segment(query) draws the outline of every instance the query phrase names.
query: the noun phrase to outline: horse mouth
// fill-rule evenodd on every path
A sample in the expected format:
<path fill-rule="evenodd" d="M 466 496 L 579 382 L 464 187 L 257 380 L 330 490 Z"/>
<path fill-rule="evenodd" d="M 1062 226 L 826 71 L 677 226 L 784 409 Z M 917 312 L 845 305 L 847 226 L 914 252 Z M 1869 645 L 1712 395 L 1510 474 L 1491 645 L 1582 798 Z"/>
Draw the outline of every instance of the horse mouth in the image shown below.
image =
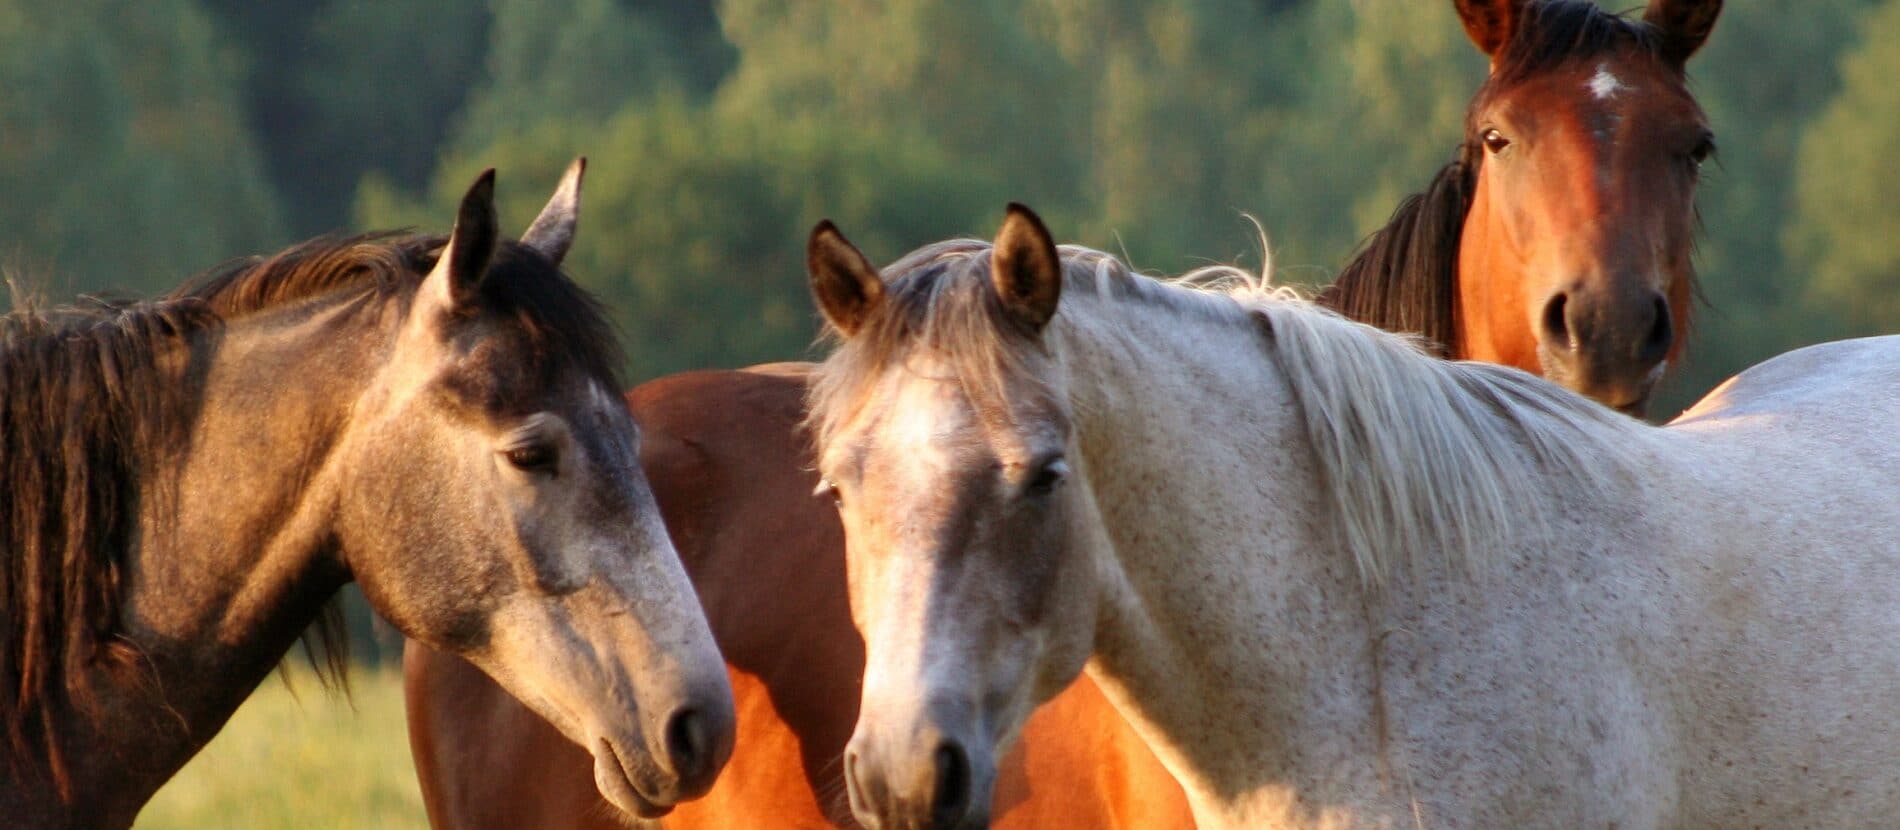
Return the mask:
<path fill-rule="evenodd" d="M 596 759 L 596 783 L 606 801 L 642 819 L 656 819 L 670 814 L 674 810 L 675 804 L 661 802 L 642 793 L 637 783 L 639 779 L 623 760 L 609 740 L 602 738 L 597 740 Z"/>

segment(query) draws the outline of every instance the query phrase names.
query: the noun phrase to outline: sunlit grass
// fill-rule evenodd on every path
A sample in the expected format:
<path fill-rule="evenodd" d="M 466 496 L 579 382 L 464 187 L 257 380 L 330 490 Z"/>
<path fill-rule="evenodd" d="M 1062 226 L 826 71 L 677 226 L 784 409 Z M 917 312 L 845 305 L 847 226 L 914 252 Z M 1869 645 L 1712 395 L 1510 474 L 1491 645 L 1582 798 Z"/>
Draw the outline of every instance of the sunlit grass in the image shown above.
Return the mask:
<path fill-rule="evenodd" d="M 240 828 L 259 830 L 320 827 L 328 830 L 424 828 L 426 823 L 406 740 L 399 671 L 392 668 L 353 671 L 351 699 L 326 691 L 306 668 L 293 669 L 294 692 L 275 676 L 260 687 L 205 750 L 190 762 L 145 808 L 135 825 L 138 830 L 169 830 L 173 828 Z"/>

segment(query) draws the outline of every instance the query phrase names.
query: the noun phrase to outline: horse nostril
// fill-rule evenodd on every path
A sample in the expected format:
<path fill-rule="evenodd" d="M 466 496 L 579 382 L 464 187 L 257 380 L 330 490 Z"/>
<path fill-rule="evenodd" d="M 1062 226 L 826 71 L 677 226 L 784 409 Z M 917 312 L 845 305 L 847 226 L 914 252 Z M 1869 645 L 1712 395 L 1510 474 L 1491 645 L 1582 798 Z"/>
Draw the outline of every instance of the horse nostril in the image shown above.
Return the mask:
<path fill-rule="evenodd" d="M 937 772 L 937 782 L 931 814 L 933 827 L 955 827 L 962 821 L 969 810 L 971 798 L 971 776 L 968 756 L 961 744 L 955 741 L 946 741 L 936 750 Z"/>
<path fill-rule="evenodd" d="M 1572 342 L 1571 330 L 1567 320 L 1568 308 L 1568 300 L 1567 293 L 1559 292 L 1548 301 L 1542 314 L 1543 340 L 1548 348 L 1564 351 L 1573 351 L 1577 345 Z"/>
<path fill-rule="evenodd" d="M 1645 365 L 1658 363 L 1665 359 L 1673 343 L 1673 326 L 1668 303 L 1663 297 L 1657 296 L 1653 302 L 1652 311 L 1654 318 L 1646 335 L 1638 346 L 1637 355 L 1638 360 Z"/>
<path fill-rule="evenodd" d="M 675 773 L 682 782 L 696 782 L 708 774 L 713 764 L 713 754 L 705 718 L 696 709 L 686 708 L 676 713 L 666 726 L 666 742 Z"/>

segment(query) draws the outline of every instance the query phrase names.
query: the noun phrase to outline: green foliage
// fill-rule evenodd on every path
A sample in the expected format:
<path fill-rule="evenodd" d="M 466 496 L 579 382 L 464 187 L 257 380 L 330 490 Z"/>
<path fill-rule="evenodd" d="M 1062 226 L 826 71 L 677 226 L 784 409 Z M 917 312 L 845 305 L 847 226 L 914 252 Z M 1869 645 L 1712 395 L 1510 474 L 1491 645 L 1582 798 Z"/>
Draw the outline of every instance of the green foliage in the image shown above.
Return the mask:
<path fill-rule="evenodd" d="M 1364 238 L 1381 227 L 1405 196 L 1422 190 L 1442 166 L 1456 158 L 1467 103 L 1484 78 L 1486 60 L 1471 45 L 1449 3 L 1388 4 L 1369 14 L 1364 3 L 1325 2 L 1312 4 L 1286 22 L 1285 34 L 1264 50 L 1271 67 L 1282 68 L 1292 100 L 1273 114 L 1256 183 L 1266 225 L 1280 249 L 1276 257 L 1294 280 L 1325 283 Z"/>
<path fill-rule="evenodd" d="M 249 105 L 249 121 L 264 146 L 268 171 L 284 198 L 286 220 L 298 238 L 342 229 L 358 180 L 370 171 L 409 187 L 421 186 L 433 171 L 440 143 L 452 128 L 482 63 L 490 15 L 485 5 L 464 0 L 330 0 L 320 3 L 258 3 L 253 0 L 205 0 L 204 4 L 233 34 L 240 34 L 252 57 L 241 79 L 239 94 Z"/>
<path fill-rule="evenodd" d="M 1856 330 L 1872 332 L 1892 329 L 1900 320 L 1900 214 L 1900 170 L 1893 161 L 1900 156 L 1900 86 L 1893 80 L 1900 75 L 1900 0 L 1888 0 L 1866 18 L 1859 45 L 1840 62 L 1843 85 L 1838 96 L 1802 131 L 1797 164 L 1796 211 L 1786 231 L 1791 263 L 1807 276 L 1811 300 L 1848 320 Z"/>
<path fill-rule="evenodd" d="M 1127 254 L 1135 263 L 1166 272 L 1253 253 L 1252 214 L 1273 237 L 1277 266 L 1290 281 L 1323 284 L 1397 204 L 1453 156 L 1466 103 L 1485 72 L 1445 0 L 825 0 L 325 0 L 306 4 L 232 0 L 74 0 L 63 5 L 0 0 L 0 265 L 51 280 L 54 295 L 113 287 L 150 294 L 216 262 L 343 226 L 445 229 L 455 202 L 479 168 L 500 168 L 504 219 L 523 229 L 572 155 L 591 156 L 581 233 L 568 270 L 597 291 L 627 335 L 633 376 L 801 357 L 816 328 L 802 269 L 805 234 L 820 217 L 832 218 L 878 262 L 938 238 L 991 235 L 1007 200 L 1034 205 L 1061 238 Z M 1900 134 L 1900 0 L 1752 0 L 1730 4 L 1689 73 L 1723 148 L 1701 189 L 1703 296 L 1688 362 L 1665 387 L 1659 412 L 1691 402 L 1724 376 L 1786 348 L 1853 332 L 1900 329 Z M 310 773 L 278 773 L 266 753 L 293 718 L 279 689 L 266 687 L 257 705 L 285 720 L 235 720 L 220 744 L 255 744 L 216 786 L 197 765 L 149 811 L 144 826 L 334 826 L 327 803 L 370 804 L 368 825 L 417 823 L 399 735 L 362 681 L 356 699 L 379 733 L 364 740 L 397 754 L 358 762 L 403 793 L 362 782 L 318 760 Z M 255 800 L 254 807 L 206 806 L 216 790 Z M 281 780 L 321 780 L 321 806 Z M 296 716 L 342 729 L 336 716 Z"/>
<path fill-rule="evenodd" d="M 832 216 L 872 255 L 890 257 L 943 235 L 945 226 L 982 228 L 980 187 L 922 143 L 846 130 L 818 120 L 774 121 L 729 114 L 663 96 L 628 108 L 598 126 L 583 119 L 550 121 L 446 158 L 426 207 L 379 183 L 367 183 L 358 210 L 365 225 L 441 227 L 457 197 L 483 166 L 503 168 L 500 197 L 504 219 L 523 229 L 544 202 L 574 146 L 608 150 L 594 157 L 584 189 L 581 232 L 566 269 L 602 296 L 629 341 L 636 376 L 798 357 L 816 332 L 802 271 L 804 236 L 819 217 Z"/>
<path fill-rule="evenodd" d="M 205 749 L 154 797 L 135 822 L 137 830 L 166 830 L 190 828 L 243 828 L 247 830 L 296 830 L 319 827 L 329 830 L 423 828 L 427 824 L 406 742 L 400 673 L 397 669 L 359 670 L 352 679 L 350 698 L 325 692 L 308 671 L 299 667 L 285 672 L 287 680 L 267 679 Z"/>
<path fill-rule="evenodd" d="M 1397 204 L 1454 156 L 1467 100 L 1483 78 L 1484 60 L 1466 40 L 1449 3 L 1186 1 L 1162 6 L 1125 0 L 909 0 L 791 3 L 780 0 L 724 0 L 717 21 L 730 54 L 711 49 L 704 18 L 666 18 L 701 5 L 572 0 L 546 9 L 497 0 L 488 81 L 472 100 L 433 186 L 433 204 L 445 204 L 479 165 L 533 166 L 551 173 L 569 152 L 589 152 L 597 162 L 589 215 L 629 228 L 575 265 L 620 310 L 642 372 L 790 357 L 809 329 L 797 254 L 804 227 L 821 214 L 840 219 L 854 237 L 916 242 L 989 231 L 990 216 L 1008 199 L 1035 205 L 1063 238 L 1118 251 L 1161 271 L 1246 258 L 1255 242 L 1240 214 L 1256 215 L 1273 238 L 1281 274 L 1295 282 L 1323 283 Z M 1666 388 L 1662 408 L 1687 403 L 1725 375 L 1783 349 L 1839 332 L 1837 319 L 1801 299 L 1803 278 L 1784 263 L 1779 231 L 1793 210 L 1796 138 L 1838 87 L 1834 57 L 1851 38 L 1869 0 L 1764 0 L 1730 6 L 1690 73 L 1725 149 L 1702 194 L 1704 308 L 1688 364 Z M 359 221 L 387 221 L 417 201 L 378 179 L 359 194 Z M 606 39 L 634 43 L 633 56 L 604 57 Z M 639 209 L 622 191 L 652 199 Z M 882 206 L 855 218 L 858 204 Z"/>
<path fill-rule="evenodd" d="M 542 0 L 492 0 L 494 20 L 487 49 L 486 82 L 471 98 L 461 118 L 455 147 L 481 146 L 515 130 L 532 127 L 544 121 L 605 120 L 630 100 L 644 100 L 663 92 L 678 93 L 694 88 L 691 58 L 704 56 L 704 36 L 683 38 L 665 28 L 664 16 L 614 0 L 569 0 L 553 3 Z"/>
<path fill-rule="evenodd" d="M 0 0 L 0 172 L 0 247 L 15 268 L 62 294 L 75 290 L 120 290 L 144 293 L 170 287 L 193 272 L 228 257 L 273 247 L 282 241 L 275 194 L 261 176 L 258 153 L 232 88 L 240 56 L 225 45 L 205 16 L 186 0 L 154 0 L 140 3 L 88 0 L 58 5 Z"/>

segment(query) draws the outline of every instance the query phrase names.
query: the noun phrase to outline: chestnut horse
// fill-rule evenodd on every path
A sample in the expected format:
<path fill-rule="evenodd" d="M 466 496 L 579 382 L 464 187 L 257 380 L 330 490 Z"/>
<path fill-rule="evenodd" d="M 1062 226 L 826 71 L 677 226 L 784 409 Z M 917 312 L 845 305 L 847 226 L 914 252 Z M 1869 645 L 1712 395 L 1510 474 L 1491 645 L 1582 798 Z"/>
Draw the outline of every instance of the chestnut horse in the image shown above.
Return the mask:
<path fill-rule="evenodd" d="M 0 318 L 0 698 L 0 822 L 11 828 L 125 828 L 152 794 L 214 735 L 345 583 L 355 578 L 374 607 L 407 635 L 479 665 L 573 741 L 582 772 L 625 811 L 652 813 L 707 790 L 730 751 L 734 717 L 718 653 L 635 460 L 636 426 L 615 394 L 619 348 L 595 302 L 557 269 L 572 230 L 571 187 L 561 189 L 520 244 L 499 241 L 491 170 L 465 196 L 450 237 L 320 239 L 228 270 L 154 303 L 38 311 L 30 307 Z"/>
<path fill-rule="evenodd" d="M 1611 374 L 1642 387 L 1642 395 L 1604 394 L 1604 401 L 1638 411 L 1663 360 L 1642 343 L 1663 337 L 1665 353 L 1679 348 L 1690 308 L 1694 167 L 1706 150 L 1707 128 L 1683 84 L 1682 63 L 1707 34 L 1720 3 L 1656 2 L 1639 25 L 1599 12 L 1590 3 L 1459 2 L 1466 28 L 1497 68 L 1472 105 L 1473 131 L 1463 158 L 1440 172 L 1429 191 L 1406 202 L 1319 300 L 1376 325 L 1426 335 L 1448 354 L 1547 368 L 1533 348 L 1504 354 L 1494 344 L 1535 341 L 1540 309 L 1492 313 L 1503 298 L 1546 297 L 1559 283 L 1536 276 L 1560 265 L 1573 273 L 1562 286 L 1566 354 L 1629 354 Z M 744 734 L 723 779 L 706 798 L 683 806 L 664 823 L 674 827 L 856 827 L 843 800 L 840 756 L 855 717 L 864 644 L 850 629 L 840 530 L 832 511 L 807 497 L 816 483 L 800 426 L 807 368 L 781 365 L 762 371 L 692 373 L 653 381 L 630 392 L 628 402 L 648 433 L 641 459 L 728 662 Z M 405 655 L 410 737 L 431 821 L 439 828 L 620 827 L 621 821 L 591 793 L 580 753 L 463 662 L 412 644 Z M 998 827 L 1191 827 L 1180 790 L 1085 677 L 1031 717 L 1015 750 L 1001 762 L 992 814 Z M 1590 221 L 1515 226 L 1527 216 L 1564 216 L 1568 187 L 1590 188 L 1601 213 Z M 1621 126 L 1613 135 L 1564 136 L 1562 129 L 1614 117 Z M 1554 361 L 1547 366 L 1566 383 L 1596 383 L 1604 371 L 1564 373 Z M 1512 145 L 1488 150 L 1483 139 L 1506 124 Z M 1590 175 L 1545 177 L 1538 171 L 1567 164 Z M 1599 96 L 1596 74 L 1605 67 L 1619 88 Z M 1603 324 L 1648 315 L 1647 325 Z M 1611 296 L 1628 306 L 1611 314 Z"/>

